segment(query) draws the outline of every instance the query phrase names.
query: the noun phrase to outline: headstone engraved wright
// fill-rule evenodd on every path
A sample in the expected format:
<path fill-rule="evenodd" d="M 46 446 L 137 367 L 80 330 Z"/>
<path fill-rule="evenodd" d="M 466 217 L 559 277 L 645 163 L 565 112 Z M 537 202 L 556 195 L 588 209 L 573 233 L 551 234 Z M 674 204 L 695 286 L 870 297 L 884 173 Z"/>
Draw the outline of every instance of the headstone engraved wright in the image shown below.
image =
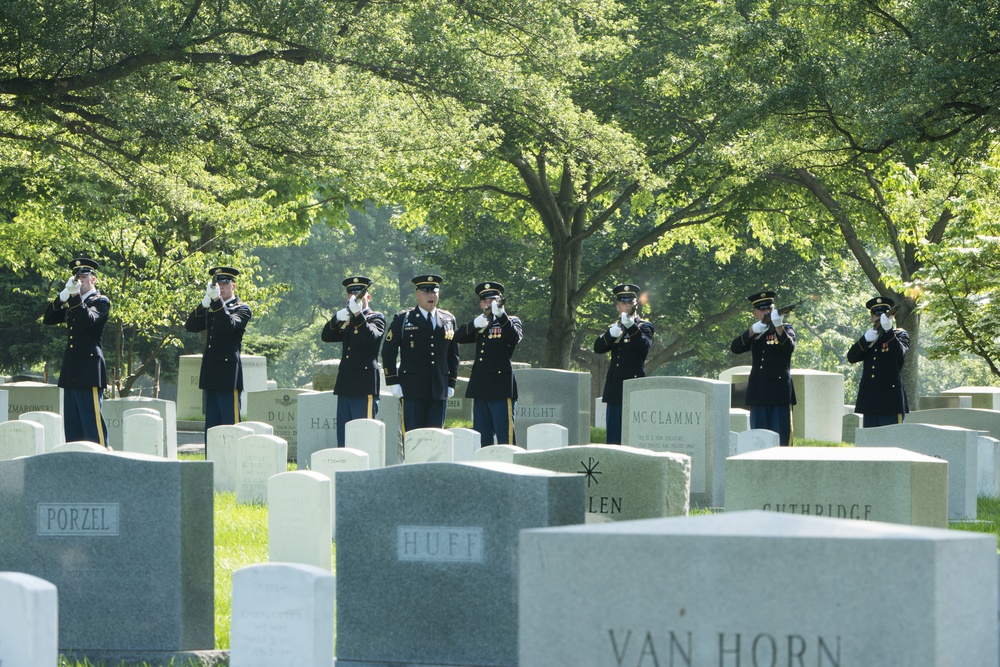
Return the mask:
<path fill-rule="evenodd" d="M 708 379 L 679 377 L 647 377 L 626 381 L 623 385 L 623 444 L 654 451 L 679 453 L 691 457 L 691 504 L 700 507 L 723 506 L 725 460 L 729 451 L 729 412 L 730 388 L 727 383 Z"/>
<path fill-rule="evenodd" d="M 520 619 L 520 667 L 550 667 L 558 665 L 777 667 L 902 667 L 997 666 L 997 543 L 994 535 L 870 522 L 756 512 L 729 513 L 524 531 L 521 536 Z"/>
<path fill-rule="evenodd" d="M 0 572 L 0 667 L 37 667 L 58 664 L 58 597 L 56 588 L 53 584 L 37 577 L 18 572 Z"/>
<path fill-rule="evenodd" d="M 591 381 L 590 374 L 562 370 L 525 368 L 514 370 L 519 394 L 515 418 L 515 442 L 526 443 L 528 426 L 544 423 L 555 423 L 567 428 L 569 444 L 587 444 L 590 439 L 590 427 Z"/>
<path fill-rule="evenodd" d="M 59 647 L 83 651 L 122 650 L 167 651 L 212 649 L 214 645 L 213 504 L 211 463 L 148 458 L 137 455 L 66 452 L 0 462 L 0 556 L 0 569 L 24 572 L 44 579 L 57 586 L 59 598 Z"/>
<path fill-rule="evenodd" d="M 337 667 L 382 667 L 387 664 L 510 667 L 517 665 L 518 627 L 518 541 L 523 528 L 579 523 L 584 520 L 584 477 L 501 463 L 424 463 L 357 472 L 338 473 L 337 490 L 337 656 Z"/>

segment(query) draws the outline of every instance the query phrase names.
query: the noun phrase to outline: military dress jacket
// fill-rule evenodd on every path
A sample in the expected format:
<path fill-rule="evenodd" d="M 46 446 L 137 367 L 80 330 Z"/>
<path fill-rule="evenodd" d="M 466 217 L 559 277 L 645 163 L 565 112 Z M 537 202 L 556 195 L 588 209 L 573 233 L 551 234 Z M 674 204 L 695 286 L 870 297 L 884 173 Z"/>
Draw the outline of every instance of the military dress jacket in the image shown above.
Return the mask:
<path fill-rule="evenodd" d="M 348 396 L 379 395 L 381 382 L 378 360 L 379 349 L 386 326 L 386 320 L 382 313 L 365 308 L 357 314 L 351 313 L 350 318 L 347 322 L 338 321 L 335 316 L 325 325 L 321 334 L 322 342 L 342 342 L 342 352 L 334 390 L 334 394 Z"/>
<path fill-rule="evenodd" d="M 602 399 L 603 403 L 618 404 L 623 403 L 623 382 L 627 380 L 646 376 L 644 363 L 653 341 L 654 329 L 650 322 L 636 318 L 632 326 L 625 330 L 619 338 L 613 338 L 607 330 L 595 340 L 594 352 L 600 354 L 611 352 L 611 357 L 606 377 Z"/>
<path fill-rule="evenodd" d="M 65 322 L 68 330 L 68 338 L 58 383 L 59 387 L 70 389 L 104 388 L 107 384 L 107 369 L 102 347 L 103 332 L 108 319 L 111 305 L 109 299 L 94 289 L 83 298 L 79 295 L 72 295 L 65 303 L 58 298 L 48 304 L 43 320 L 44 324 L 53 325 Z"/>
<path fill-rule="evenodd" d="M 246 327 L 252 316 L 251 309 L 235 296 L 226 303 L 222 303 L 220 299 L 213 300 L 207 309 L 200 304 L 188 317 L 185 323 L 185 330 L 192 332 L 207 331 L 207 339 L 202 358 L 199 387 L 204 390 L 243 390 L 243 374 L 241 358 L 242 340 Z"/>
<path fill-rule="evenodd" d="M 895 328 L 888 332 L 880 330 L 880 335 L 874 343 L 868 343 L 863 336 L 848 351 L 847 358 L 850 363 L 864 363 L 855 406 L 855 412 L 860 414 L 883 415 L 903 414 L 908 412 L 908 403 L 901 374 L 905 356 L 909 347 L 909 340 L 907 330 Z"/>
<path fill-rule="evenodd" d="M 447 400 L 447 389 L 456 387 L 459 365 L 459 351 L 455 336 L 457 325 L 455 317 L 446 311 L 437 308 L 434 314 L 438 325 L 434 328 L 418 307 L 398 312 L 389 327 L 382 348 L 382 359 L 387 385 L 401 384 L 404 398 L 424 400 Z"/>
<path fill-rule="evenodd" d="M 796 399 L 790 371 L 791 356 L 796 344 L 796 336 L 792 325 L 783 324 L 784 336 L 779 338 L 773 325 L 763 334 L 752 337 L 749 329 L 732 341 L 731 351 L 736 354 L 752 352 L 752 364 L 746 394 L 746 405 L 796 405 Z"/>
<path fill-rule="evenodd" d="M 522 339 L 523 333 L 521 320 L 504 312 L 498 317 L 489 316 L 489 322 L 482 331 L 471 322 L 459 328 L 455 338 L 459 344 L 476 343 L 476 352 L 466 393 L 467 398 L 487 400 L 518 399 L 517 388 L 511 361 L 516 346 Z"/>

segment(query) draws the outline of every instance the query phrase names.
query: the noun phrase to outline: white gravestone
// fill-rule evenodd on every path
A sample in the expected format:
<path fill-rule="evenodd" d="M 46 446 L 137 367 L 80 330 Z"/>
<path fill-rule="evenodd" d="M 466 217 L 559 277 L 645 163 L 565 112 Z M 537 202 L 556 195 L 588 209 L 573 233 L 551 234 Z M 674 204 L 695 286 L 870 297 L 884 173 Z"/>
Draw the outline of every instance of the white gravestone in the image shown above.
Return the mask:
<path fill-rule="evenodd" d="M 607 408 L 607 404 L 600 398 L 596 398 L 594 402 L 593 415 L 594 426 L 598 428 L 606 428 L 607 422 L 606 418 Z"/>
<path fill-rule="evenodd" d="M 481 434 L 473 429 L 463 428 L 450 428 L 446 429 L 454 435 L 454 461 L 471 461 L 475 460 L 475 452 L 481 448 Z"/>
<path fill-rule="evenodd" d="M 108 399 L 103 402 L 102 413 L 108 427 L 108 434 L 107 441 L 111 448 L 117 451 L 122 451 L 124 447 L 123 438 L 123 428 L 125 413 L 131 410 L 143 408 L 157 411 L 161 417 L 164 432 L 163 439 L 168 458 L 173 451 L 173 458 L 176 458 L 177 442 L 177 419 L 176 404 L 172 401 L 139 396 L 131 396 L 122 398 Z"/>
<path fill-rule="evenodd" d="M 44 429 L 44 451 L 47 452 L 51 451 L 57 446 L 65 443 L 65 437 L 62 416 L 53 412 L 41 411 L 30 411 L 20 415 L 18 419 L 32 421 L 41 424 Z"/>
<path fill-rule="evenodd" d="M 730 432 L 730 456 L 776 447 L 780 446 L 780 438 L 779 434 L 773 431 L 765 429 L 750 429 L 736 433 Z"/>
<path fill-rule="evenodd" d="M 726 511 L 757 510 L 848 519 L 856 519 L 941 528 L 947 528 L 948 496 L 948 464 L 940 459 L 898 448 L 775 447 L 730 457 L 727 461 Z"/>
<path fill-rule="evenodd" d="M 229 667 L 272 667 L 279 665 L 302 667 L 329 667 L 333 664 L 334 644 L 334 613 L 336 589 L 335 578 L 329 571 L 307 565 L 288 563 L 267 563 L 241 568 L 233 573 L 230 654 Z"/>
<path fill-rule="evenodd" d="M 381 467 L 399 464 L 404 462 L 404 455 L 402 429 L 402 415 L 400 399 L 394 396 L 387 388 L 383 377 L 380 395 L 380 405 L 377 420 L 385 423 L 385 434 L 384 463 Z M 347 446 L 362 448 L 352 444 L 348 441 Z"/>
<path fill-rule="evenodd" d="M 110 450 L 88 441 L 71 441 L 55 447 L 51 453 L 81 452 L 107 454 Z"/>
<path fill-rule="evenodd" d="M 274 435 L 274 428 L 269 424 L 264 422 L 248 420 L 249 421 L 241 421 L 238 425 L 252 430 L 255 434 L 262 435 Z"/>
<path fill-rule="evenodd" d="M 247 391 L 247 415 L 250 420 L 257 421 L 262 421 L 272 426 L 274 430 L 273 434 L 287 441 L 289 461 L 297 461 L 298 403 L 299 397 L 304 394 L 316 393 L 301 389 L 275 389 L 263 391 Z"/>
<path fill-rule="evenodd" d="M 297 458 L 300 470 L 308 468 L 313 453 L 320 450 L 337 447 L 337 397 L 331 390 L 309 394 L 301 394 L 298 400 L 298 443 Z"/>
<path fill-rule="evenodd" d="M 269 478 L 267 494 L 268 506 L 268 536 L 269 562 L 291 562 L 310 565 L 332 572 L 332 507 L 331 480 L 327 475 L 307 470 L 297 470 L 278 474 Z"/>
<path fill-rule="evenodd" d="M 982 409 L 960 408 L 943 408 L 916 411 L 908 414 L 905 421 L 910 424 L 929 424 L 953 426 L 984 432 L 983 434 L 1000 439 L 1000 411 Z"/>
<path fill-rule="evenodd" d="M 180 355 L 178 362 L 178 376 L 176 409 L 179 420 L 200 421 L 204 420 L 203 392 L 199 387 L 202 354 L 194 355 Z"/>
<path fill-rule="evenodd" d="M 347 447 L 321 450 L 313 453 L 310 465 L 311 470 L 329 477 L 331 482 L 331 530 L 336 531 L 336 506 L 335 502 L 336 486 L 336 472 L 342 471 L 369 470 L 370 457 L 367 452 Z"/>
<path fill-rule="evenodd" d="M 873 428 L 862 428 L 856 434 L 856 447 L 898 447 L 948 461 L 948 518 L 952 520 L 975 519 L 977 514 L 978 458 L 978 433 L 971 430 L 948 426 L 903 423 Z"/>
<path fill-rule="evenodd" d="M 978 473 L 977 496 L 1000 497 L 1000 440 L 987 436 L 978 436 Z"/>
<path fill-rule="evenodd" d="M 750 429 L 750 414 L 748 410 L 741 408 L 730 408 L 730 432 L 742 432 Z"/>
<path fill-rule="evenodd" d="M 525 449 L 517 446 L 503 444 L 505 445 L 494 445 L 481 448 L 475 451 L 475 461 L 488 461 L 506 463 L 513 463 L 514 453 L 526 451 Z"/>
<path fill-rule="evenodd" d="M 0 667 L 45 667 L 57 665 L 59 661 L 58 636 L 58 598 L 56 586 L 40 578 L 20 572 L 0 572 Z"/>
<path fill-rule="evenodd" d="M 267 504 L 267 481 L 272 476 L 287 471 L 287 443 L 277 436 L 256 434 L 242 438 L 237 441 L 237 477 L 236 500 L 238 504 Z"/>
<path fill-rule="evenodd" d="M 0 460 L 7 460 L 23 456 L 31 456 L 44 453 L 44 429 L 42 425 L 32 421 L 18 420 L 13 420 L 0 423 Z"/>
<path fill-rule="evenodd" d="M 238 472 L 237 455 L 238 442 L 241 438 L 255 434 L 254 430 L 246 426 L 247 422 L 235 425 L 222 425 L 209 428 L 206 432 L 206 459 L 213 461 L 214 490 L 218 492 L 234 492 L 237 487 Z"/>
<path fill-rule="evenodd" d="M 848 667 L 997 667 L 997 537 L 969 532 L 761 512 L 728 512 L 714 515 L 527 530 L 521 533 L 519 595 L 520 608 L 519 667 L 566 667 L 582 665 L 625 667 Z"/>
<path fill-rule="evenodd" d="M 863 415 L 855 413 L 851 413 L 843 415 L 842 420 L 842 441 L 846 443 L 855 443 L 857 431 L 863 428 Z"/>
<path fill-rule="evenodd" d="M 166 456 L 163 438 L 163 423 L 158 414 L 150 414 L 131 410 L 123 419 L 122 431 L 123 437 L 122 451 L 176 459 L 176 450 L 173 457 Z"/>
<path fill-rule="evenodd" d="M 567 447 L 569 444 L 569 431 L 564 427 L 557 424 L 549 423 L 538 423 L 527 428 L 525 437 L 526 447 L 528 451 L 537 451 L 550 449 Z"/>
<path fill-rule="evenodd" d="M 844 392 L 844 377 L 842 373 L 833 373 L 808 369 L 791 369 L 791 376 L 797 402 L 791 411 L 795 437 L 834 442 L 842 442 L 842 408 Z M 730 373 L 732 383 L 746 383 L 749 378 L 749 370 Z"/>
<path fill-rule="evenodd" d="M 454 462 L 454 435 L 447 430 L 432 428 L 422 428 L 409 431 L 405 434 L 404 444 L 405 450 L 405 463 L 440 462 Z"/>
<path fill-rule="evenodd" d="M 708 379 L 680 377 L 647 377 L 624 381 L 623 387 L 623 444 L 650 450 L 681 453 L 691 458 L 691 504 L 698 507 L 717 507 L 723 505 L 725 462 L 729 449 L 729 419 L 730 385 L 724 382 Z"/>
<path fill-rule="evenodd" d="M 358 419 L 345 423 L 345 447 L 366 452 L 369 456 L 369 465 L 370 469 L 386 467 L 386 433 L 387 427 L 385 423 L 379 420 Z"/>

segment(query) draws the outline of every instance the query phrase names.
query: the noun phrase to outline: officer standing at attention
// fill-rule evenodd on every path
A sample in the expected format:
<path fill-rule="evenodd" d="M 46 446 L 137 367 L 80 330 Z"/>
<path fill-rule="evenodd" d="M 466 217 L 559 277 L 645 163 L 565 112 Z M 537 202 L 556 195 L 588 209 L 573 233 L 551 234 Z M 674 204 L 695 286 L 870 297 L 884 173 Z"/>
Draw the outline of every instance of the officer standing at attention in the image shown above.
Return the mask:
<path fill-rule="evenodd" d="M 107 447 L 107 425 L 102 415 L 103 391 L 107 384 L 107 372 L 102 346 L 103 332 L 110 313 L 110 301 L 96 289 L 98 263 L 86 257 L 79 257 L 70 262 L 72 274 L 59 294 L 47 307 L 43 320 L 45 325 L 67 324 L 68 338 L 57 386 L 63 388 L 63 402 L 64 433 L 66 441 L 88 441 Z"/>
<path fill-rule="evenodd" d="M 373 311 L 369 308 L 371 296 L 370 288 L 373 280 L 364 276 L 353 276 L 342 281 L 347 294 L 347 306 L 339 310 L 322 330 L 321 339 L 325 342 L 342 342 L 342 353 L 334 392 L 337 397 L 337 447 L 345 447 L 345 424 L 354 419 L 372 419 L 378 414 L 378 399 L 380 387 L 380 368 L 377 360 L 379 348 L 386 326 L 385 318 L 382 313 Z"/>
<path fill-rule="evenodd" d="M 750 412 L 750 428 L 755 429 L 768 429 L 778 433 L 780 446 L 790 446 L 792 439 L 791 407 L 796 401 L 791 375 L 790 360 L 796 344 L 796 336 L 792 326 L 783 322 L 783 317 L 774 306 L 775 291 L 764 291 L 748 296 L 753 306 L 754 322 L 749 329 L 732 341 L 731 350 L 734 354 L 752 352 L 752 363 L 746 395 L 746 403 Z"/>
<path fill-rule="evenodd" d="M 594 345 L 594 353 L 603 354 L 611 351 L 611 358 L 607 373 L 602 400 L 606 405 L 607 444 L 622 444 L 622 418 L 623 384 L 625 380 L 646 376 L 644 363 L 653 341 L 654 331 L 652 324 L 641 319 L 638 312 L 638 297 L 641 289 L 635 284 L 619 284 L 612 289 L 619 316 L 606 332 L 597 338 Z"/>
<path fill-rule="evenodd" d="M 510 316 L 506 313 L 503 300 L 504 286 L 495 280 L 476 284 L 475 291 L 479 298 L 479 305 L 482 312 L 471 322 L 459 328 L 456 337 L 458 343 L 476 343 L 476 353 L 465 398 L 473 399 L 473 428 L 480 433 L 482 447 L 493 445 L 495 435 L 497 444 L 515 444 L 514 425 L 514 414 L 516 409 L 517 387 L 511 363 L 515 347 L 523 337 L 521 320 L 515 316 Z"/>
<path fill-rule="evenodd" d="M 394 395 L 402 400 L 402 433 L 419 428 L 443 428 L 447 399 L 453 396 L 458 375 L 459 353 L 455 335 L 457 327 L 456 319 L 451 313 L 437 308 L 442 277 L 435 275 L 423 275 L 414 278 L 416 306 L 396 314 L 386 335 L 382 351 L 382 358 L 387 384 Z"/>
<path fill-rule="evenodd" d="M 188 317 L 185 323 L 186 330 L 192 332 L 208 331 L 201 365 L 199 385 L 203 392 L 206 431 L 214 426 L 235 424 L 240 422 L 240 394 L 243 389 L 243 372 L 241 360 L 242 340 L 246 327 L 252 316 L 251 309 L 235 295 L 235 280 L 240 272 L 233 267 L 216 267 L 209 270 L 210 277 L 203 300 Z"/>
<path fill-rule="evenodd" d="M 865 303 L 870 315 L 871 327 L 848 351 L 847 358 L 850 363 L 864 363 L 854 412 L 863 414 L 863 428 L 867 428 L 902 423 L 904 416 L 908 411 L 908 404 L 901 374 L 905 356 L 910 345 L 907 330 L 894 327 L 889 311 L 895 306 L 893 300 L 885 297 L 875 297 Z"/>

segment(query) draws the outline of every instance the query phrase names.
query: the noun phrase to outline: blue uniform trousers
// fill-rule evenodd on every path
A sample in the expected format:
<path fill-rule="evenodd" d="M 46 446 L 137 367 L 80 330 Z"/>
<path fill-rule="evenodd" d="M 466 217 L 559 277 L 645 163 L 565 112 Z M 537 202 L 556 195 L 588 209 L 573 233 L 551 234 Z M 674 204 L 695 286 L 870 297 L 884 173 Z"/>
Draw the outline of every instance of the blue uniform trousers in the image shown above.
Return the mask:
<path fill-rule="evenodd" d="M 606 403 L 606 444 L 622 444 L 622 404 Z"/>
<path fill-rule="evenodd" d="M 410 399 L 405 397 L 401 399 L 402 407 L 402 431 L 405 437 L 405 432 L 421 428 L 443 428 L 444 424 L 447 400 L 443 399 Z"/>
<path fill-rule="evenodd" d="M 203 399 L 205 418 L 205 427 L 206 431 L 214 426 L 239 424 L 240 420 L 240 410 L 241 406 L 240 391 L 236 389 L 218 390 L 211 390 L 205 389 L 203 393 Z"/>
<path fill-rule="evenodd" d="M 779 446 L 790 446 L 792 437 L 791 405 L 752 405 L 748 406 L 750 414 L 750 429 L 766 429 L 779 433 Z"/>
<path fill-rule="evenodd" d="M 514 422 L 514 415 L 516 408 L 516 401 L 509 398 L 495 400 L 473 399 L 473 428 L 481 434 L 481 447 L 493 445 L 495 435 L 497 444 L 506 444 L 515 445 Z"/>
<path fill-rule="evenodd" d="M 898 414 L 888 414 L 884 415 L 876 414 L 863 414 L 862 428 L 870 428 L 888 425 L 903 423 L 904 415 L 900 413 Z"/>
<path fill-rule="evenodd" d="M 63 414 L 65 438 L 67 442 L 78 441 L 88 441 L 107 447 L 107 427 L 101 412 L 103 400 L 103 391 L 97 387 L 82 389 L 63 388 Z"/>
<path fill-rule="evenodd" d="M 338 447 L 345 447 L 345 426 L 347 422 L 356 419 L 374 419 L 378 412 L 378 398 L 372 395 L 341 396 L 337 395 L 337 439 Z"/>

